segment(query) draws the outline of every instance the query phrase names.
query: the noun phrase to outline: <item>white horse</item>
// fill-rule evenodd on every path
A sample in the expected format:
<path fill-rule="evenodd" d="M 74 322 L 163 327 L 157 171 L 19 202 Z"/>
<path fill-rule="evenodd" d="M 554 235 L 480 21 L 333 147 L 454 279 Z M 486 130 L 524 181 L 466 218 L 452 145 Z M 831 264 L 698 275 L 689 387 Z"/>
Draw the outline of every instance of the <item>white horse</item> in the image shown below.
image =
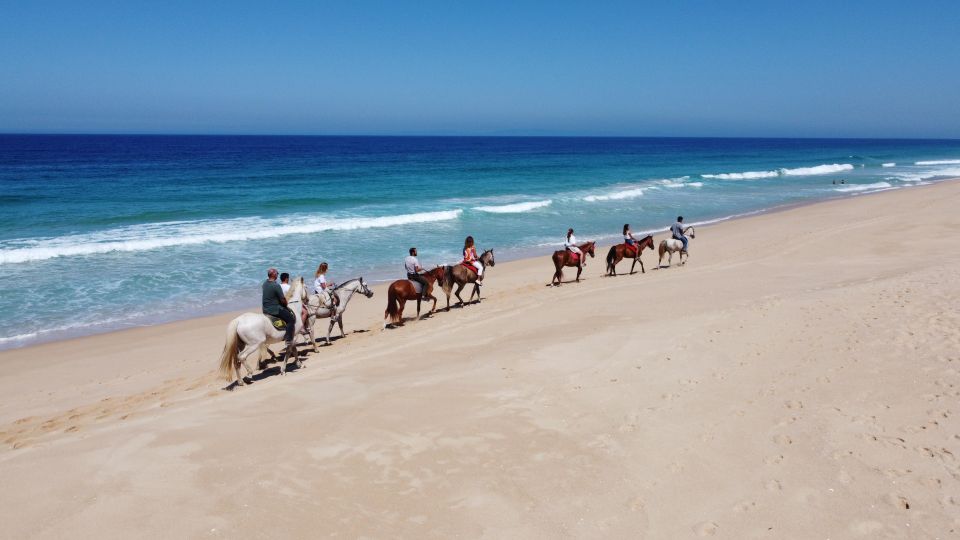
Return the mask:
<path fill-rule="evenodd" d="M 688 252 L 683 249 L 683 241 L 671 238 L 662 240 L 659 246 L 659 257 L 658 268 L 660 267 L 664 254 L 669 254 L 668 265 L 672 265 L 672 254 L 679 251 L 680 265 L 685 264 L 684 255 L 689 256 Z M 688 226 L 681 232 L 690 239 L 695 239 L 695 230 L 693 226 Z M 687 231 L 691 232 L 687 236 Z"/>
<path fill-rule="evenodd" d="M 240 373 L 241 362 L 251 378 L 253 373 L 248 361 L 252 354 L 258 353 L 258 361 L 263 348 L 272 357 L 274 356 L 267 346 L 272 343 L 282 342 L 286 331 L 274 327 L 271 319 L 261 313 L 244 313 L 231 321 L 228 326 L 225 345 L 220 358 L 220 374 L 228 381 L 232 380 L 235 374 L 238 387 L 246 385 Z M 287 295 L 287 306 L 295 315 L 296 335 L 302 330 L 301 307 L 306 298 L 303 277 L 294 279 Z M 280 373 L 284 376 L 287 363 L 291 356 L 295 358 L 297 367 L 302 367 L 295 345 L 291 344 L 286 350 L 283 358 L 280 363 Z"/>
<path fill-rule="evenodd" d="M 323 305 L 320 294 L 314 294 L 309 296 L 306 303 L 307 313 L 307 323 L 306 328 L 315 352 L 318 352 L 314 332 L 314 324 L 317 319 L 330 318 L 326 339 L 326 344 L 331 345 L 330 336 L 335 324 L 339 324 L 341 336 L 345 337 L 342 318 L 354 293 L 358 292 L 369 298 L 374 295 L 363 278 L 359 277 L 344 282 L 335 287 L 332 294 L 336 294 L 340 300 L 336 316 L 331 317 L 332 310 Z"/>

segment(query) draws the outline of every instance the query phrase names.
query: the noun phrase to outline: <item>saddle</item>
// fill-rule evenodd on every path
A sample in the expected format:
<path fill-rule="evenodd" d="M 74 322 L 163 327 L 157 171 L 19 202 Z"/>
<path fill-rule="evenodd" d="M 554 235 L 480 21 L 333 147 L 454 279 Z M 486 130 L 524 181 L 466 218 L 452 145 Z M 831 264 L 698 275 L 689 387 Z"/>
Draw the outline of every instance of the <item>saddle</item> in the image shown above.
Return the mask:
<path fill-rule="evenodd" d="M 576 253 L 568 250 L 570 261 L 573 265 L 579 264 L 580 258 L 579 254 Z"/>
<path fill-rule="evenodd" d="M 408 279 L 417 294 L 422 294 L 423 292 L 423 285 L 420 283 L 416 281 Z"/>
<path fill-rule="evenodd" d="M 476 267 L 471 263 L 465 261 L 461 261 L 461 266 L 468 269 L 474 273 L 476 274 L 478 271 Z"/>
<path fill-rule="evenodd" d="M 263 314 L 268 318 L 275 329 L 280 330 L 285 330 L 286 326 L 286 322 L 279 318 L 279 317 L 268 314 Z"/>
<path fill-rule="evenodd" d="M 635 257 L 637 253 L 636 247 L 625 243 L 623 245 L 624 256 L 629 257 Z"/>

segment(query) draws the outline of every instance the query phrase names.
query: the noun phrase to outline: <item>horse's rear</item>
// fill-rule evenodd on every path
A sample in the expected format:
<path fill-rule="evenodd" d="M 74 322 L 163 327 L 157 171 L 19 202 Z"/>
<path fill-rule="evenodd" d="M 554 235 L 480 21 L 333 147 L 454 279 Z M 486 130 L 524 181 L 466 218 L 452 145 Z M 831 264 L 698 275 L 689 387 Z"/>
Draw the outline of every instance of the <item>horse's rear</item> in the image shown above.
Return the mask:
<path fill-rule="evenodd" d="M 407 297 L 416 294 L 414 287 L 409 280 L 404 279 L 395 281 L 388 287 L 387 296 L 387 305 L 384 316 L 384 329 L 389 324 L 402 325 L 402 313 Z"/>

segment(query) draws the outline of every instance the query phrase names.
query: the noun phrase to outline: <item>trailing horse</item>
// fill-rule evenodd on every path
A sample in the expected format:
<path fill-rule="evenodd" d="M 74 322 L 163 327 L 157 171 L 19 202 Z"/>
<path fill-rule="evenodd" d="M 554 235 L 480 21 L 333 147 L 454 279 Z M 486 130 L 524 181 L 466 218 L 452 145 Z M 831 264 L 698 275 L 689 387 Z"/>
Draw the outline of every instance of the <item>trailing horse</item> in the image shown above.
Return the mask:
<path fill-rule="evenodd" d="M 578 268 L 576 279 L 578 283 L 582 270 L 582 262 L 579 256 L 564 248 L 564 250 L 555 251 L 552 256 L 552 260 L 555 266 L 555 272 L 551 281 L 551 286 L 555 283 L 558 287 L 562 282 L 563 274 L 561 269 L 565 266 L 574 266 Z M 589 254 L 591 258 L 595 257 L 595 242 L 592 241 L 578 246 L 584 257 Z"/>
<path fill-rule="evenodd" d="M 343 325 L 343 316 L 354 293 L 358 292 L 369 298 L 374 295 L 361 276 L 344 282 L 338 285 L 333 290 L 340 300 L 336 316 L 331 317 L 332 310 L 323 305 L 319 294 L 310 295 L 305 305 L 307 309 L 307 329 L 309 333 L 310 342 L 314 348 L 314 352 L 318 351 L 314 334 L 314 324 L 317 319 L 330 318 L 329 324 L 326 336 L 326 344 L 331 345 L 330 336 L 335 324 L 339 325 L 341 336 L 345 337 Z"/>
<path fill-rule="evenodd" d="M 654 249 L 654 241 L 652 236 L 649 235 L 637 242 L 631 247 L 624 243 L 615 245 L 611 247 L 606 258 L 608 276 L 617 276 L 616 265 L 625 258 L 629 257 L 633 259 L 630 271 L 630 275 L 634 273 L 635 265 L 639 262 L 641 266 L 642 273 L 646 272 L 642 261 L 640 257 L 644 248 Z"/>
<path fill-rule="evenodd" d="M 660 267 L 664 254 L 669 254 L 668 265 L 672 265 L 672 254 L 679 251 L 680 265 L 685 264 L 684 255 L 689 256 L 688 252 L 683 249 L 683 243 L 681 240 L 670 238 L 661 241 L 659 245 L 659 253 L 658 270 Z M 682 230 L 684 235 L 687 235 L 687 231 L 690 231 L 689 239 L 695 239 L 695 230 L 693 226 L 689 226 Z"/>
<path fill-rule="evenodd" d="M 407 300 L 417 300 L 417 315 L 419 319 L 422 295 L 413 282 L 408 279 L 401 279 L 393 282 L 388 288 L 388 301 L 384 316 L 384 329 L 391 323 L 399 326 L 403 325 L 402 313 Z M 426 297 L 434 300 L 429 313 L 435 312 L 437 299 L 432 294 L 434 283 L 438 281 L 443 285 L 444 275 L 444 268 L 439 266 L 426 272 L 422 275 L 428 283 Z"/>
<path fill-rule="evenodd" d="M 244 313 L 231 321 L 228 325 L 226 340 L 220 359 L 219 372 L 228 381 L 233 380 L 235 374 L 237 385 L 244 387 L 245 383 L 240 373 L 241 362 L 250 377 L 254 374 L 248 363 L 249 357 L 254 353 L 259 353 L 264 350 L 273 357 L 267 346 L 272 343 L 284 341 L 285 329 L 275 327 L 272 320 L 262 313 Z M 301 305 L 306 299 L 303 278 L 299 277 L 292 281 L 291 288 L 287 295 L 287 307 L 295 313 L 295 337 L 302 329 L 302 320 L 300 316 Z M 284 356 L 280 363 L 280 373 L 284 376 L 287 363 L 291 357 L 295 358 L 297 367 L 302 367 L 295 345 L 291 343 L 286 349 Z"/>
<path fill-rule="evenodd" d="M 476 295 L 479 303 L 480 301 L 480 288 L 477 282 L 478 275 L 475 268 L 462 263 L 454 265 L 448 265 L 444 267 L 445 277 L 442 284 L 443 291 L 445 292 L 447 303 L 446 310 L 450 310 L 450 296 L 453 285 L 457 283 L 457 289 L 453 293 L 458 299 L 458 305 L 462 306 L 464 303 L 460 294 L 467 283 L 474 283 L 468 302 Z M 489 268 L 495 266 L 495 260 L 492 248 L 483 252 L 478 258 L 485 271 Z"/>

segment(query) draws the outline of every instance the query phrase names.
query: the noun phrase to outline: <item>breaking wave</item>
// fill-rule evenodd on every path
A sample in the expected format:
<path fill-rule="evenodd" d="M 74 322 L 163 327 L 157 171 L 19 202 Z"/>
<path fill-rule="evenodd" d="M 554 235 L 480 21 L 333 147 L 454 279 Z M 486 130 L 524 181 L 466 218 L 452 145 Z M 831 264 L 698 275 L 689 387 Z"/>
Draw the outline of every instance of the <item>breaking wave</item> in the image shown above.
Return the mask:
<path fill-rule="evenodd" d="M 952 159 L 950 160 L 943 160 L 923 161 L 919 161 L 915 162 L 915 165 L 945 165 L 960 164 L 960 159 Z"/>
<path fill-rule="evenodd" d="M 884 163 L 883 162 L 882 167 L 887 168 L 896 166 L 896 163 L 890 162 L 892 163 Z"/>
<path fill-rule="evenodd" d="M 834 188 L 834 191 L 841 192 L 855 192 L 888 188 L 893 186 L 887 182 L 875 182 L 877 183 L 853 185 L 847 185 Z"/>
<path fill-rule="evenodd" d="M 651 188 L 631 188 L 600 195 L 590 195 L 583 197 L 583 200 L 589 202 L 593 202 L 615 200 L 621 200 L 635 198 L 642 196 L 646 190 Z"/>
<path fill-rule="evenodd" d="M 546 207 L 552 204 L 552 200 L 543 200 L 541 201 L 534 201 L 495 206 L 480 206 L 471 208 L 474 210 L 491 213 L 522 213 Z"/>
<path fill-rule="evenodd" d="M 313 217 L 279 219 L 247 218 L 224 220 L 155 223 L 119 228 L 93 233 L 72 235 L 40 240 L 14 240 L 0 243 L 0 265 L 43 260 L 61 257 L 93 255 L 115 252 L 132 252 L 193 245 L 267 239 L 290 235 L 396 226 L 456 219 L 463 213 L 461 209 L 377 217 L 329 218 Z"/>
<path fill-rule="evenodd" d="M 824 164 L 819 166 L 796 168 L 792 169 L 782 168 L 777 170 L 765 171 L 751 171 L 734 173 L 704 174 L 700 176 L 705 179 L 736 180 L 750 180 L 779 177 L 780 176 L 807 176 L 827 174 L 844 171 L 853 170 L 854 166 L 851 164 Z"/>

